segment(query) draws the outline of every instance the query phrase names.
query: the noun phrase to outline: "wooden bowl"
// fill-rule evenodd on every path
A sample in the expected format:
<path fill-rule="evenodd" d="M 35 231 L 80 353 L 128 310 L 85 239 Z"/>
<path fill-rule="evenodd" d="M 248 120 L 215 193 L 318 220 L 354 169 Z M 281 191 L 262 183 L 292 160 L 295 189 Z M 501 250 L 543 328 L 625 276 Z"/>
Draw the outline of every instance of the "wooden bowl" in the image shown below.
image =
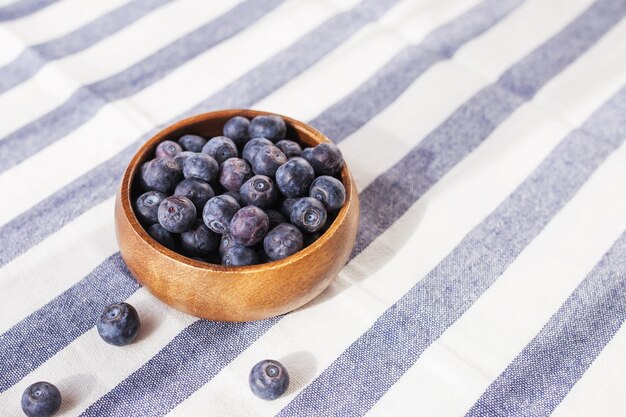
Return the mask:
<path fill-rule="evenodd" d="M 287 313 L 309 302 L 327 287 L 346 263 L 354 245 L 359 221 L 358 195 L 348 168 L 345 164 L 340 176 L 346 189 L 346 202 L 330 227 L 317 241 L 295 254 L 282 260 L 264 264 L 240 267 L 216 265 L 194 260 L 181 255 L 159 244 L 146 232 L 134 214 L 133 202 L 138 194 L 135 182 L 142 163 L 152 158 L 157 144 L 167 139 L 177 140 L 181 135 L 196 134 L 206 137 L 221 135 L 223 126 L 228 119 L 238 115 L 250 118 L 268 113 L 250 110 L 224 110 L 199 115 L 179 122 L 158 133 L 145 144 L 132 159 L 124 173 L 115 206 L 115 220 L 116 234 L 122 258 L 135 278 L 155 296 L 176 309 L 201 318 L 222 321 L 252 321 Z M 330 141 L 323 134 L 304 123 L 282 116 L 288 125 L 287 137 L 297 139 L 303 144 L 311 146 Z"/>

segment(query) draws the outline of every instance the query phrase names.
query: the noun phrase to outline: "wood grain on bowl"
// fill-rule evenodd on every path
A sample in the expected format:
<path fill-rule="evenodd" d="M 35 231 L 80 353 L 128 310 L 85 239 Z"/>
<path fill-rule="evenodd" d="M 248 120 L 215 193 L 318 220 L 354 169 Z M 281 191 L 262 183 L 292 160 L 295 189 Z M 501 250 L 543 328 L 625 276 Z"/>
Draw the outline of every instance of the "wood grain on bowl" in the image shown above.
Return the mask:
<path fill-rule="evenodd" d="M 270 263 L 240 267 L 216 265 L 193 260 L 168 249 L 158 243 L 149 236 L 137 219 L 133 211 L 132 202 L 137 195 L 134 185 L 142 163 L 151 158 L 158 143 L 167 139 L 175 140 L 186 134 L 195 134 L 207 137 L 221 135 L 223 125 L 229 118 L 238 115 L 250 118 L 269 113 L 250 110 L 224 110 L 199 115 L 179 122 L 163 130 L 152 138 L 137 152 L 124 173 L 115 206 L 115 222 L 117 239 L 122 257 L 135 278 L 160 300 L 181 311 L 205 319 L 224 321 L 252 321 L 287 313 L 305 304 L 321 293 L 332 281 L 346 263 L 354 245 L 359 221 L 359 204 L 355 185 L 348 168 L 345 164 L 341 174 L 341 179 L 346 189 L 346 201 L 330 228 L 313 244 L 288 258 Z M 311 146 L 330 141 L 323 134 L 301 122 L 282 116 L 288 125 L 287 137 L 296 139 L 305 145 Z"/>

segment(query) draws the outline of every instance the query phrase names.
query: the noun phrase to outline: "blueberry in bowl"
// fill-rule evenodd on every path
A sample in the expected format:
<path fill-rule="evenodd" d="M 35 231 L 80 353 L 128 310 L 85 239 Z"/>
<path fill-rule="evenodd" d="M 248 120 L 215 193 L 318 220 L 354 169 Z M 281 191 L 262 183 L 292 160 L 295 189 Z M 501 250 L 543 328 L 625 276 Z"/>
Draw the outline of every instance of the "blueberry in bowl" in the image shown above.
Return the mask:
<path fill-rule="evenodd" d="M 354 245 L 359 219 L 359 204 L 354 182 L 339 149 L 321 133 L 305 123 L 283 116 L 250 110 L 224 110 L 194 116 L 169 126 L 150 139 L 135 155 L 124 172 L 115 205 L 115 228 L 121 255 L 133 276 L 155 296 L 172 307 L 200 318 L 223 321 L 253 321 L 286 313 L 307 303 L 327 287 L 346 263 Z"/>

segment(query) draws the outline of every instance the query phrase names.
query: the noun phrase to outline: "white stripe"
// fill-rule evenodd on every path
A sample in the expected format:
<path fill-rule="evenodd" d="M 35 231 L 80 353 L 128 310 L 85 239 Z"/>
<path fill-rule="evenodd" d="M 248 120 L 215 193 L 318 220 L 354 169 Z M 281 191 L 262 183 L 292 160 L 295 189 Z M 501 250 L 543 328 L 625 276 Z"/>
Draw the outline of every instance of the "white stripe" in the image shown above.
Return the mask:
<path fill-rule="evenodd" d="M 274 10 L 248 29 L 191 61 L 159 82 L 130 98 L 109 103 L 93 118 L 70 134 L 18 165 L 0 174 L 0 188 L 12 195 L 13 204 L 0 212 L 0 226 L 74 179 L 115 155 L 152 127 L 170 120 L 191 106 L 239 77 L 290 44 L 293 39 L 275 31 L 277 26 L 295 38 L 303 35 L 330 17 L 335 12 L 332 8 L 320 5 L 314 0 L 303 0 L 298 2 L 288 2 Z M 50 168 L 55 175 L 35 180 L 30 172 L 44 172 Z M 189 80 L 202 80 L 191 85 Z"/>
<path fill-rule="evenodd" d="M 11 114 L 0 126 L 0 137 L 3 137 L 52 110 L 63 103 L 82 85 L 86 85 L 113 75 L 149 56 L 177 39 L 189 33 L 235 6 L 240 0 L 225 2 L 212 0 L 210 8 L 205 0 L 180 0 L 160 8 L 140 19 L 132 25 L 110 36 L 86 50 L 52 62 L 43 67 L 34 77 L 10 90 L 0 96 L 0 114 Z"/>
<path fill-rule="evenodd" d="M 451 20 L 450 16 L 456 16 L 470 8 L 470 4 L 475 6 L 479 1 L 473 1 L 469 4 L 468 1 L 455 0 L 453 1 L 431 1 L 421 4 L 419 8 L 410 3 L 404 3 L 396 7 L 378 21 L 378 25 L 384 28 L 396 36 L 400 36 L 413 44 L 418 44 L 434 29 L 445 22 Z"/>
<path fill-rule="evenodd" d="M 624 396 L 626 392 L 626 362 L 623 357 L 626 350 L 626 324 L 623 323 L 619 330 L 598 356 L 564 399 L 557 407 L 551 415 L 553 417 L 586 416 L 623 417 L 625 404 Z"/>
<path fill-rule="evenodd" d="M 484 293 L 468 311 L 422 354 L 420 358 L 385 395 L 370 412 L 371 416 L 396 415 L 431 415 L 435 410 L 442 415 L 464 415 L 485 390 L 541 328 L 619 235 L 626 227 L 626 220 L 623 216 L 626 206 L 626 199 L 614 194 L 615 182 L 625 178 L 626 170 L 622 168 L 624 155 L 617 152 L 590 180 L 564 209 L 522 253 L 488 291 Z M 576 99 L 565 108 L 577 111 L 566 111 L 569 123 L 580 125 L 598 107 L 626 82 L 626 60 L 619 66 L 605 66 L 617 56 L 626 54 L 626 46 L 621 41 L 626 35 L 626 21 L 615 28 L 586 54 L 568 68 L 566 76 L 557 78 L 540 92 L 541 106 L 532 104 L 521 109 L 511 119 L 528 112 L 528 117 L 519 120 L 519 124 L 530 126 L 533 131 L 543 123 L 558 119 L 546 114 L 544 104 L 552 106 L 552 99 L 570 95 L 571 90 L 579 91 Z M 539 143 L 549 137 L 530 132 L 527 135 Z M 605 68 L 600 74 L 590 68 Z M 552 133 L 550 139 L 560 139 Z M 595 96 L 601 96 L 605 100 L 597 100 Z M 588 89 L 577 89 L 584 84 Z"/>
<path fill-rule="evenodd" d="M 12 307 L 0 309 L 0 335 L 33 312 L 40 308 L 88 274 L 105 258 L 115 253 L 118 249 L 111 222 L 102 220 L 112 218 L 114 198 L 110 198 L 91 209 L 46 239 L 22 256 L 0 269 L 0 305 Z M 31 289 L 37 287 L 37 292 Z"/>
<path fill-rule="evenodd" d="M 309 305 L 285 317 L 261 337 L 208 383 L 175 409 L 171 414 L 184 416 L 201 406 L 204 413 L 220 415 L 272 415 L 281 409 L 308 383 L 322 371 L 391 304 L 415 284 L 416 279 L 426 274 L 479 222 L 501 202 L 530 173 L 569 130 L 569 126 L 548 119 L 535 110 L 529 114 L 521 112 L 498 128 L 484 144 L 456 167 L 419 200 L 405 215 L 350 263 L 326 292 Z M 250 367 L 259 360 L 267 357 L 272 357 L 283 361 L 293 374 L 293 385 L 286 396 L 271 402 L 260 402 L 251 395 L 242 395 Z M 369 132 L 369 123 L 358 135 L 378 137 L 375 130 Z M 385 135 L 403 135 L 391 125 L 385 130 Z M 426 100 L 429 95 L 415 95 L 414 102 Z M 437 97 L 449 97 L 446 90 Z M 369 161 L 371 165 L 378 164 L 378 158 Z M 240 390 L 232 389 L 235 384 L 242 385 Z M 533 128 L 534 124 L 528 122 L 540 122 L 539 127 Z M 534 3 L 539 14 L 540 4 Z M 464 187 L 457 186 L 461 178 Z M 387 257 L 393 259 L 383 265 Z M 231 408 L 236 403 L 236 412 Z M 392 108 L 400 105 L 396 101 Z"/>
<path fill-rule="evenodd" d="M 327 3 L 337 8 L 342 11 L 348 10 L 352 8 L 358 4 L 361 0 L 323 0 Z"/>
<path fill-rule="evenodd" d="M 535 13 L 532 4 L 521 5 L 520 13 L 533 13 L 535 21 L 530 24 L 526 21 L 518 19 L 511 15 L 504 19 L 501 25 L 483 35 L 484 42 L 474 42 L 456 53 L 453 59 L 489 79 L 495 79 L 508 68 L 508 62 L 512 62 L 532 52 L 538 40 L 545 39 L 547 33 L 555 34 L 553 22 L 556 19 L 560 21 L 572 21 L 594 2 L 582 0 L 576 0 L 568 3 L 551 2 L 544 4 L 540 13 Z M 506 35 L 507 42 L 502 41 Z"/>
<path fill-rule="evenodd" d="M 28 46 L 39 44 L 65 35 L 131 0 L 65 0 L 53 4 L 25 17 L 0 24 L 0 34 L 9 35 L 14 39 L 7 42 L 3 39 L 0 51 L 0 66 L 7 64 Z"/>

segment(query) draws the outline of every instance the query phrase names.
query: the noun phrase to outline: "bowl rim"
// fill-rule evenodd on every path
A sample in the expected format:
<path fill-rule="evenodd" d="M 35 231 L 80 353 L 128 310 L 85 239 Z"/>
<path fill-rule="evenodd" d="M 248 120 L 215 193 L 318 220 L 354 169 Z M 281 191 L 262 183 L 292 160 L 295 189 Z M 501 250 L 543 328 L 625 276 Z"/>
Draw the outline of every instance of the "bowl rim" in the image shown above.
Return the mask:
<path fill-rule="evenodd" d="M 286 123 L 302 134 L 315 139 L 320 143 L 333 143 L 328 137 L 308 124 L 278 113 L 249 109 L 228 109 L 202 113 L 181 120 L 168 125 L 153 135 L 138 149 L 126 167 L 122 178 L 120 190 L 120 200 L 122 211 L 131 228 L 143 241 L 161 254 L 179 263 L 205 271 L 231 275 L 253 274 L 265 271 L 279 269 L 297 262 L 301 259 L 312 255 L 338 232 L 346 222 L 350 208 L 354 203 L 354 198 L 358 198 L 353 191 L 354 183 L 345 159 L 341 172 L 341 180 L 346 191 L 346 198 L 344 204 L 331 225 L 316 241 L 292 255 L 282 259 L 259 264 L 243 266 L 228 266 L 195 260 L 170 249 L 161 244 L 149 235 L 139 221 L 134 211 L 131 192 L 134 180 L 138 174 L 142 163 L 150 159 L 147 154 L 154 149 L 156 143 L 161 141 L 181 128 L 200 123 L 212 118 L 222 118 L 226 120 L 235 116 L 243 116 L 249 119 L 262 115 L 276 115 L 282 117 Z"/>

